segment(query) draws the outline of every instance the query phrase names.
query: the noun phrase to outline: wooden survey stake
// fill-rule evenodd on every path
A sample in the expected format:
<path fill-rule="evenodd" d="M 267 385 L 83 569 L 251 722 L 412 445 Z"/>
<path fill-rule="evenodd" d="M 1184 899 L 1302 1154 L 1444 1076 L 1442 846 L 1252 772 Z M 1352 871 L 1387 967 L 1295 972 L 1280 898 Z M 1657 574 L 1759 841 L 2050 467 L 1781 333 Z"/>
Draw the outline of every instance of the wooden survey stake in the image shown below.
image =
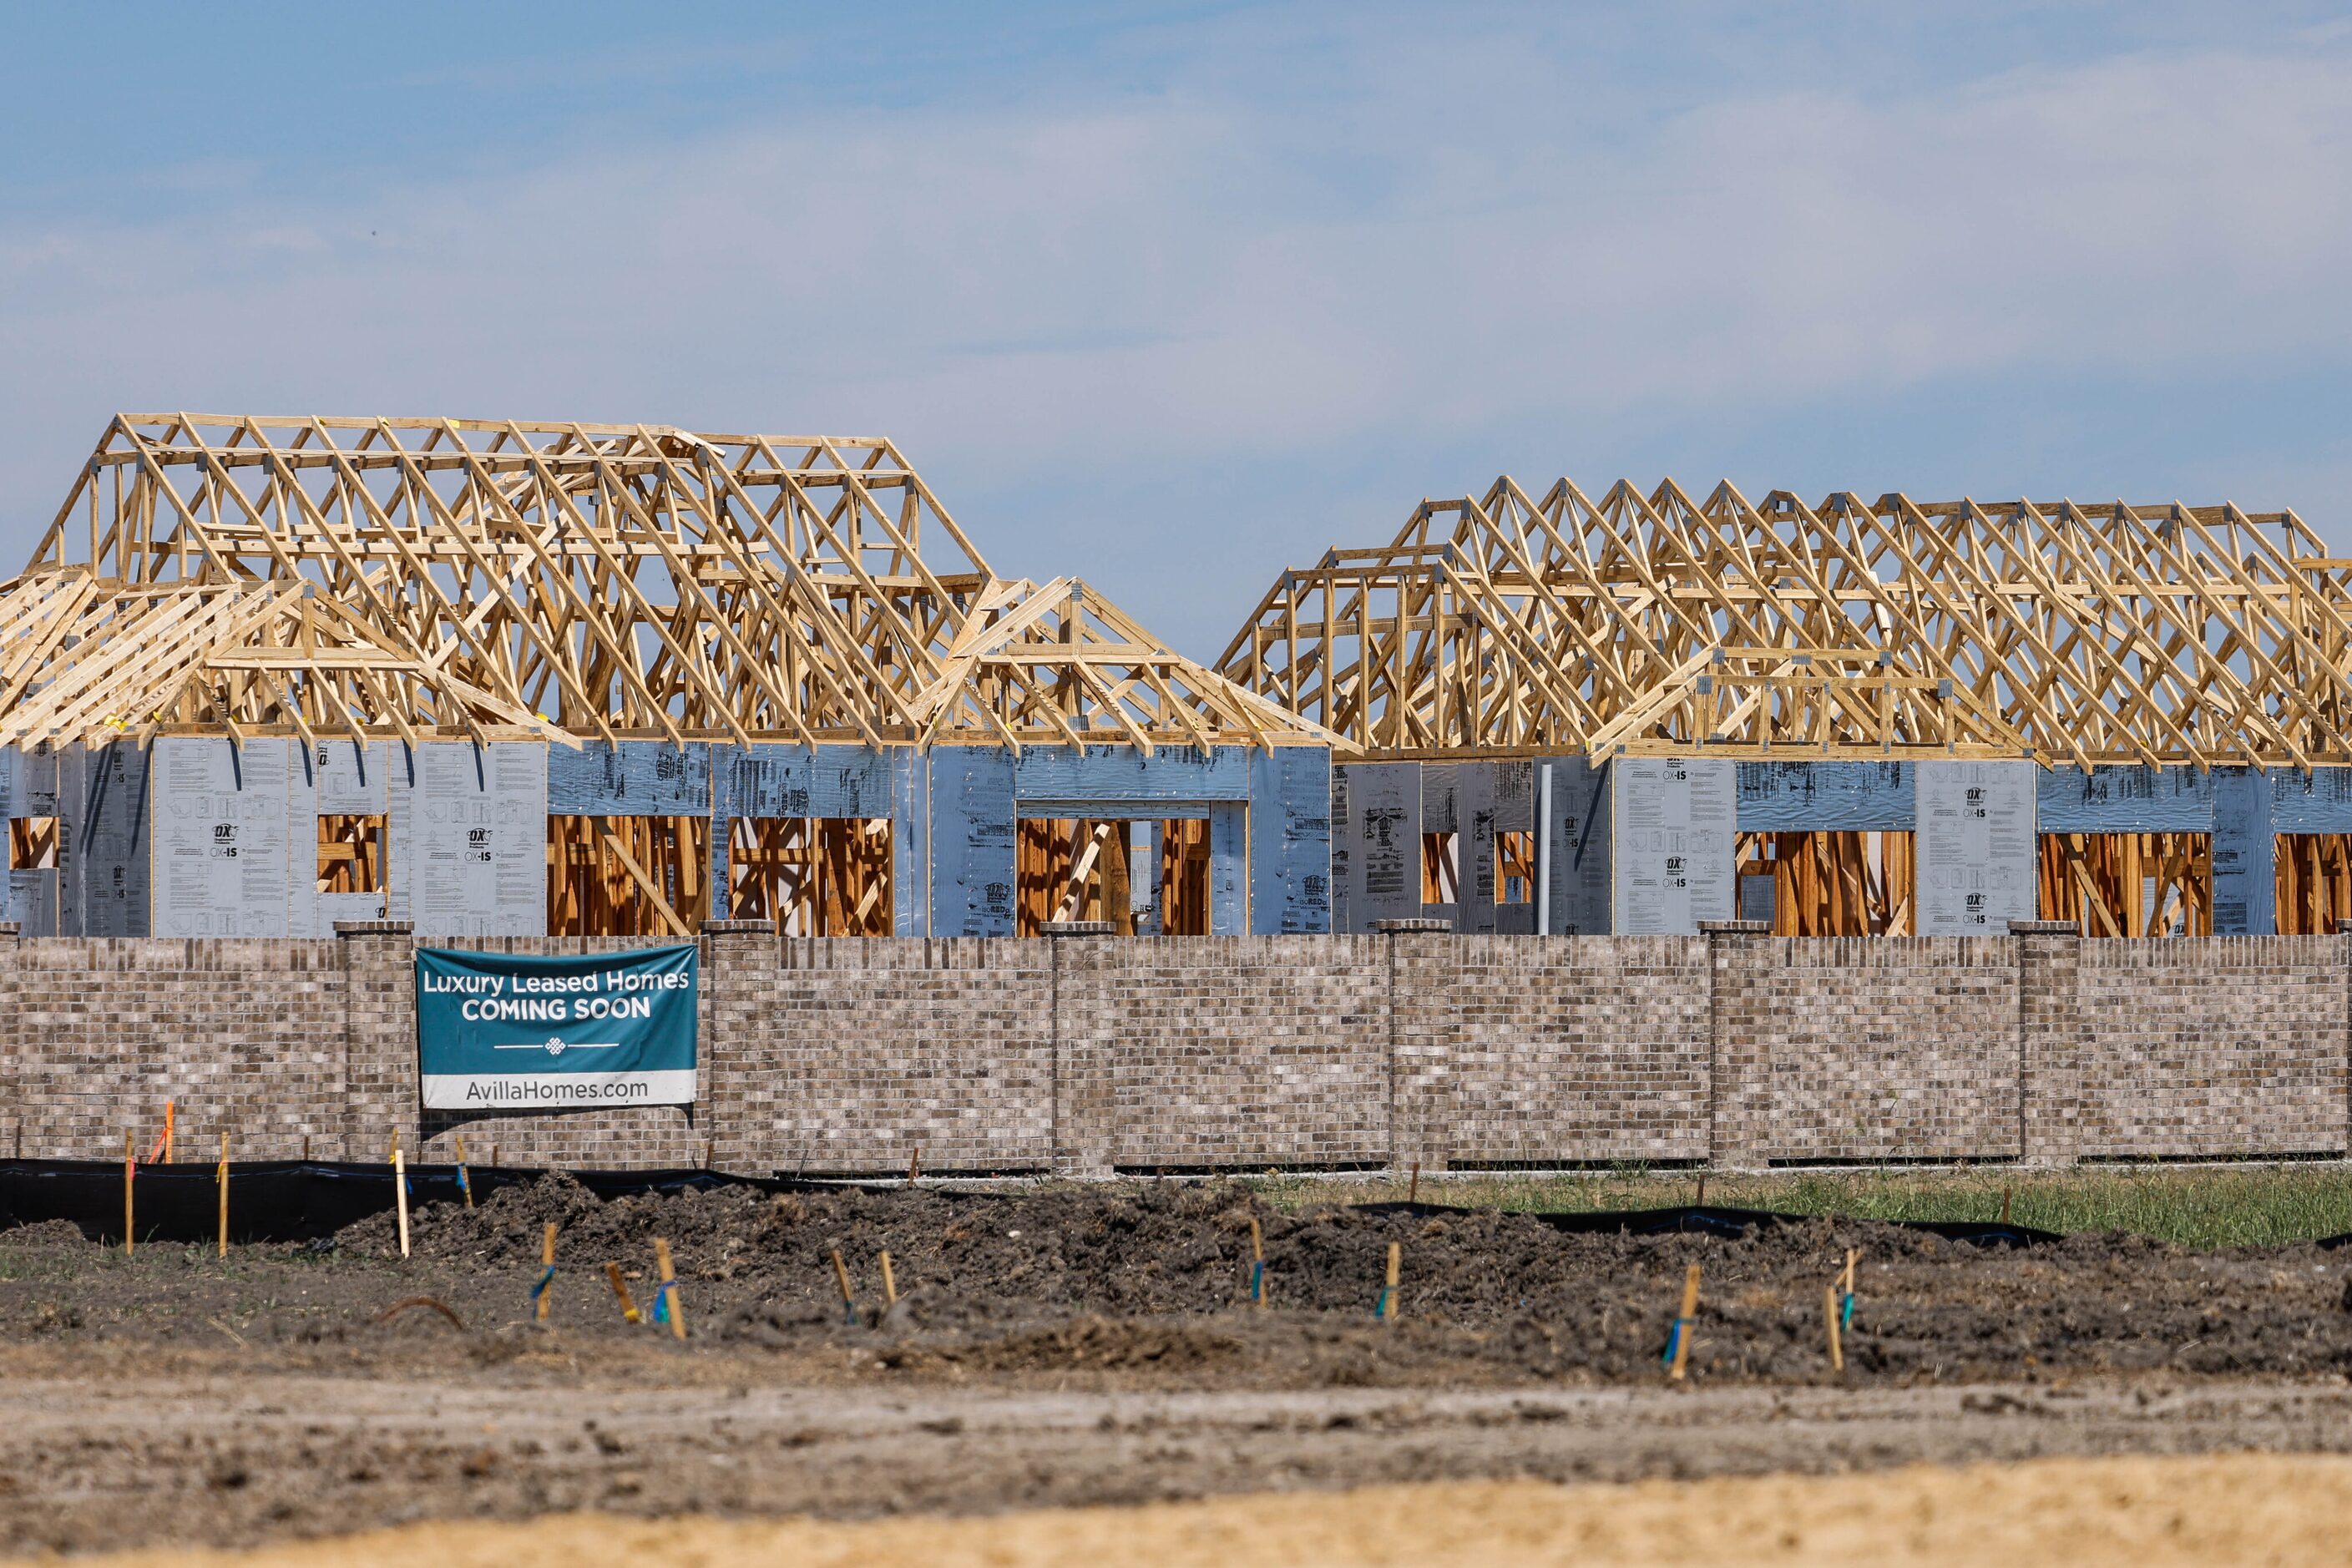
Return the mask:
<path fill-rule="evenodd" d="M 687 1336 L 669 1245 L 665 1238 L 656 1237 L 654 1241 L 659 1281 L 657 1301 L 661 1315 L 668 1324 L 674 1338 L 682 1342 Z"/>
<path fill-rule="evenodd" d="M 625 1322 L 635 1324 L 641 1321 L 641 1314 L 631 1298 L 621 1268 L 617 1262 L 608 1261 L 604 1268 L 610 1285 L 622 1308 Z"/>
<path fill-rule="evenodd" d="M 398 1147 L 395 1134 L 393 1162 L 395 1202 L 401 1254 L 404 1258 L 410 1258 L 410 1234 L 407 1193 L 404 1173 L 404 1156 Z"/>
<path fill-rule="evenodd" d="M 1837 1287 L 1833 1284 L 1824 1288 L 1823 1303 L 1828 1354 L 1833 1371 L 1842 1373 L 1843 1368 L 1840 1319 L 1841 1300 Z"/>
<path fill-rule="evenodd" d="M 1261 1226 L 1258 1218 L 1253 1215 L 1249 1222 L 1252 1246 L 1253 1264 L 1250 1285 L 1250 1299 L 1256 1307 L 1263 1309 L 1266 1306 L 1265 1285 L 1265 1268 Z"/>
<path fill-rule="evenodd" d="M 1685 1380 L 1685 1369 L 1695 1326 L 1694 1321 L 1700 1290 L 1701 1266 L 1694 1262 L 1688 1268 L 1683 1290 L 1680 1310 L 1675 1321 L 1671 1344 L 1670 1379 L 1678 1382 Z"/>
<path fill-rule="evenodd" d="M 879 1263 L 885 1292 L 886 1305 L 895 1305 L 898 1298 L 891 1258 L 887 1249 L 879 1252 Z"/>
<path fill-rule="evenodd" d="M 228 1247 L 229 1205 L 229 1138 L 225 1129 L 220 1135 L 220 1153 L 216 1172 L 218 1218 L 217 1255 L 225 1259 Z"/>
<path fill-rule="evenodd" d="M 1378 1316 L 1384 1321 L 1393 1321 L 1399 1313 L 1398 1289 L 1401 1278 L 1401 1244 L 1392 1242 L 1388 1246 L 1384 1285 L 1378 1306 Z"/>
<path fill-rule="evenodd" d="M 856 1321 L 856 1312 L 850 1280 L 840 1249 L 836 1247 L 831 1249 L 831 1260 L 835 1270 L 839 1290 L 845 1306 L 845 1321 L 854 1326 Z"/>
<path fill-rule="evenodd" d="M 466 1208 L 472 1209 L 475 1205 L 471 1191 L 465 1141 L 462 1134 L 457 1134 L 455 1140 L 457 1158 L 457 1172 Z"/>
<path fill-rule="evenodd" d="M 127 1257 L 133 1253 L 134 1214 L 133 1185 L 136 1167 L 135 1133 L 126 1131 L 124 1148 L 123 1201 L 125 1222 L 124 1251 Z"/>
<path fill-rule="evenodd" d="M 538 1321 L 549 1322 L 551 1307 L 551 1289 L 555 1270 L 556 1242 L 558 1226 L 554 1221 L 544 1224 L 542 1242 L 542 1258 L 543 1274 L 533 1293 L 536 1299 L 535 1315 Z"/>

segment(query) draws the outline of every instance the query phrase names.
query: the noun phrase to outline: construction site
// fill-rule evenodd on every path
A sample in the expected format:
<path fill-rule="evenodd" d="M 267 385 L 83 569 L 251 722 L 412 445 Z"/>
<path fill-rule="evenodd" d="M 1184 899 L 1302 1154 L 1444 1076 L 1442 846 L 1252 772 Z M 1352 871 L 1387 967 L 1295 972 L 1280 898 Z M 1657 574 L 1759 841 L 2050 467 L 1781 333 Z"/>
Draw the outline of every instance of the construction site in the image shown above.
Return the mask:
<path fill-rule="evenodd" d="M 1759 920 L 1784 936 L 2004 934 L 2011 921 L 2072 921 L 2088 936 L 2326 934 L 2352 910 L 2351 571 L 2296 514 L 2211 507 L 1801 498 L 1615 485 L 1597 502 L 1565 479 L 1536 499 L 1507 477 L 1477 497 L 1419 503 L 1390 544 L 1330 550 L 1272 586 L 1212 668 L 1172 650 L 1077 576 L 1003 578 L 887 440 L 697 435 L 658 426 L 166 415 L 118 416 L 72 482 L 30 563 L 0 592 L 0 799 L 11 824 L 7 914 L 29 936 L 330 936 L 339 920 L 406 920 L 426 936 L 693 936 L 707 920 L 764 919 L 787 936 L 996 937 L 1099 920 L 1121 936 L 1369 932 L 1380 921 L 1444 919 L 1459 933 L 1690 935 L 1702 921 Z"/>
<path fill-rule="evenodd" d="M 693 935 L 708 919 L 767 919 L 794 936 L 1012 936 L 1056 920 L 1111 920 L 1123 931 L 1201 935 L 1322 930 L 1330 737 L 1171 649 L 1076 576 L 1001 578 L 887 440 L 691 435 L 677 429 L 397 419 L 270 419 L 122 416 L 109 426 L 28 565 L 0 596 L 11 915 L 29 935 L 310 937 L 355 919 L 411 921 L 430 935 Z"/>
<path fill-rule="evenodd" d="M 297 1562 L 528 1562 L 630 1552 L 988 1563 L 1115 1559 L 1139 1516 L 1166 1563 L 1811 1560 L 1808 1546 L 1969 1509 L 1983 1476 L 1918 1468 L 1849 1497 L 1848 1468 L 2013 1459 L 2057 1494 L 2272 1496 L 2264 1538 L 2303 1542 L 2301 1472 L 2188 1457 L 2125 1484 L 2122 1455 L 2352 1448 L 2352 568 L 2291 510 L 1798 495 L 1494 483 L 1282 573 L 1213 663 L 1179 652 L 1088 584 L 1084 561 L 997 565 L 888 439 L 696 434 L 668 426 L 169 414 L 114 418 L 0 599 L 0 801 L 10 844 L 0 999 L 0 1536 L 25 1553 L 257 1547 Z M 1863 1531 L 1757 1515 L 1738 1478 L 1792 1470 Z M 1632 1532 L 1660 1476 L 1687 1489 Z M 1748 1521 L 1696 1548 L 1690 1515 Z"/>
<path fill-rule="evenodd" d="M 1536 498 L 1507 477 L 1478 497 L 1421 504 L 1388 545 L 1336 549 L 1282 575 L 1221 657 L 1222 672 L 1335 734 L 1333 929 L 1435 915 L 1463 932 L 1672 934 L 1707 920 L 1759 920 L 1786 937 L 2001 933 L 2011 921 L 2071 921 L 2087 936 L 2326 934 L 2348 913 L 2344 835 L 2352 828 L 2347 568 L 2293 511 L 2251 515 L 2234 507 L 1915 500 L 1837 492 L 1814 504 L 1780 490 L 1754 504 L 1727 481 L 1700 502 L 1669 480 L 1645 496 L 1622 480 L 1597 502 L 1566 479 Z"/>

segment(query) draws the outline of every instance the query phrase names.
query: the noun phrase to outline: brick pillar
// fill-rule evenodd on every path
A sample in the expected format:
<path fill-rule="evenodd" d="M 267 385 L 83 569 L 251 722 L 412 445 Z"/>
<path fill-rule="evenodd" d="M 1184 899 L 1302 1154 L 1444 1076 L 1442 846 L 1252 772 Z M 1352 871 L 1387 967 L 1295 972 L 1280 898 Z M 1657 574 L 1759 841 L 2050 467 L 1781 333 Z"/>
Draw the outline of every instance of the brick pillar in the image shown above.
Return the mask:
<path fill-rule="evenodd" d="M 0 921 L 0 1092 L 5 1092 L 8 1103 L 16 1108 L 5 1131 L 9 1141 L 0 1147 L 0 1156 L 24 1157 L 25 1149 L 24 1126 L 27 1095 L 20 1067 L 26 1055 L 22 1031 L 21 989 L 16 969 L 21 957 L 22 921 Z"/>
<path fill-rule="evenodd" d="M 709 1149 L 713 1167 L 763 1175 L 783 1163 L 775 1157 L 772 1089 L 746 1066 L 748 1046 L 773 1013 L 781 960 L 772 920 L 707 920 L 701 926 L 696 1126 Z"/>
<path fill-rule="evenodd" d="M 1390 1028 L 1390 1155 L 1392 1171 L 1402 1173 L 1417 1163 L 1429 1173 L 1446 1170 L 1449 1163 L 1454 1110 L 1452 1066 L 1458 1032 L 1460 949 L 1452 935 L 1452 921 L 1441 919 L 1402 919 L 1372 921 L 1375 939 L 1386 947 Z"/>
<path fill-rule="evenodd" d="M 2081 937 L 2076 922 L 2011 921 L 2009 929 L 2019 948 L 2020 1002 L 2019 1100 L 2021 1158 L 2028 1164 L 2053 1166 L 2075 1164 L 2081 1150 L 2083 1034 L 2078 989 Z"/>
<path fill-rule="evenodd" d="M 1112 936 L 1115 929 L 1108 921 L 1046 921 L 1042 930 L 1052 953 L 1053 1142 L 1055 1173 L 1066 1177 L 1107 1178 L 1114 1174 L 1118 1111 L 1113 1068 L 1116 1044 L 1110 991 L 1116 982 L 1115 964 L 1130 945 L 1099 940 Z"/>
<path fill-rule="evenodd" d="M 1698 922 L 1708 949 L 1710 1041 L 1709 1164 L 1726 1171 L 1762 1170 L 1768 1165 L 1770 1144 L 1771 1090 L 1768 1023 L 1771 1005 L 1769 971 L 1772 955 L 1769 921 L 1732 921 Z"/>
<path fill-rule="evenodd" d="M 393 1131 L 399 1130 L 404 1148 L 415 1153 L 422 1149 L 414 973 L 414 926 L 406 921 L 336 921 L 334 931 L 341 944 L 346 1005 L 344 1073 L 346 1107 L 339 1148 L 324 1147 L 326 1138 L 312 1145 L 313 1157 L 353 1160 L 386 1158 Z"/>

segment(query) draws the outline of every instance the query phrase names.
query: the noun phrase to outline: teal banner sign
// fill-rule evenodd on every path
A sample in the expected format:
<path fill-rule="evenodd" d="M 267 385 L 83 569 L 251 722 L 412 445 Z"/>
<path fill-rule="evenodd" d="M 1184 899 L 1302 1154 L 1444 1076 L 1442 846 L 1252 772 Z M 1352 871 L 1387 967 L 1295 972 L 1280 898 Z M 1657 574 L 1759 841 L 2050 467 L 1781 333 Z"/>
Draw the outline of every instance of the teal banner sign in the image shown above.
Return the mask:
<path fill-rule="evenodd" d="M 623 952 L 549 957 L 446 949 L 416 950 L 416 1010 L 423 1104 L 427 1109 L 478 1111 L 693 1103 L 697 1042 L 698 950 L 692 943 Z"/>

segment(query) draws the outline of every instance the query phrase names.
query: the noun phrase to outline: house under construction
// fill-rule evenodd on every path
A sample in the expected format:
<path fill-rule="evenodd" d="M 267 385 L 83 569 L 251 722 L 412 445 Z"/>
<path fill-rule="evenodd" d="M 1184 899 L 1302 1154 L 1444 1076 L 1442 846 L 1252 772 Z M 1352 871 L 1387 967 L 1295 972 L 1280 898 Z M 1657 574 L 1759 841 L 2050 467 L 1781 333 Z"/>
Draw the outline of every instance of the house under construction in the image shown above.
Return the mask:
<path fill-rule="evenodd" d="M 1333 775 L 1333 929 L 1360 931 L 1373 919 L 1440 915 L 1465 931 L 1676 932 L 1706 919 L 1764 919 L 1780 934 L 2000 934 L 2011 920 L 2074 920 L 2090 935 L 2323 932 L 2352 911 L 2352 573 L 2294 513 L 2248 514 L 2236 508 L 1956 501 L 1772 493 L 1755 504 L 1727 482 L 1698 502 L 1669 480 L 1645 495 L 1622 481 L 1597 502 L 1564 479 L 1538 500 L 1506 478 L 1478 498 L 1423 502 L 1387 546 L 1338 551 L 1282 576 L 1222 657 L 1222 673 L 1359 749 Z"/>
<path fill-rule="evenodd" d="M 1328 806 L 1335 738 L 1248 689 L 1179 656 L 1076 578 L 1000 578 L 887 440 L 692 434 L 669 427 L 392 419 L 121 416 L 110 425 L 24 573 L 0 587 L 0 802 L 10 822 L 8 913 L 34 935 L 326 935 L 339 919 L 407 918 L 424 935 L 691 933 L 704 918 L 767 917 L 797 934 L 1019 935 L 1056 919 L 1106 919 L 1120 931 L 1200 934 L 1328 930 Z"/>

